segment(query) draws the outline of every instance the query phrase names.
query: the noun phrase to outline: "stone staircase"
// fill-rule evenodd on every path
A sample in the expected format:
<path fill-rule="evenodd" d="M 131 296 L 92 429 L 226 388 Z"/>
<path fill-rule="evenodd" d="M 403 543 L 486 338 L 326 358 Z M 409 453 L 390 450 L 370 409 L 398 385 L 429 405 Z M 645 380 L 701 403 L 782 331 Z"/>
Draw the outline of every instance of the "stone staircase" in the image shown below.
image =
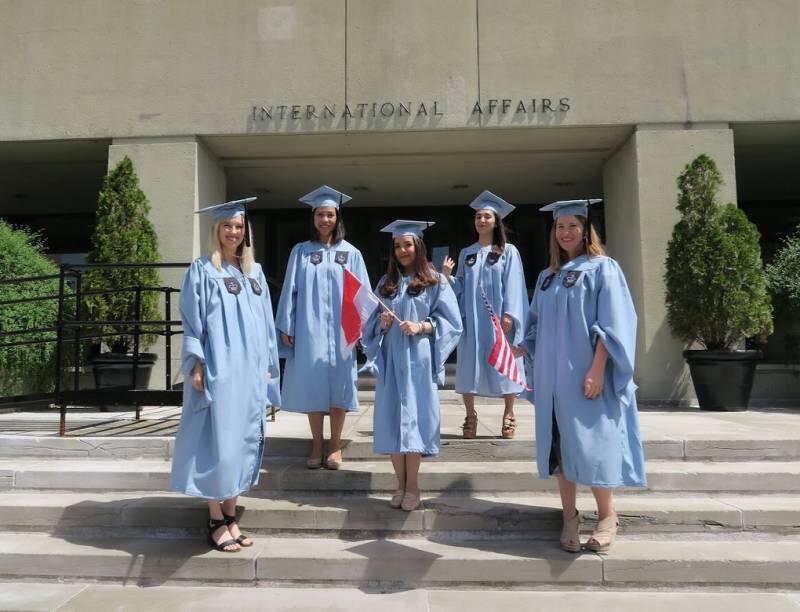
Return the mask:
<path fill-rule="evenodd" d="M 306 417 L 281 413 L 270 427 L 269 447 L 259 486 L 240 499 L 242 530 L 253 535 L 256 545 L 235 555 L 209 551 L 203 536 L 205 509 L 200 501 L 167 492 L 172 439 L 166 435 L 118 436 L 110 430 L 129 426 L 162 432 L 174 426 L 177 413 L 159 419 L 159 425 L 126 423 L 131 414 L 81 413 L 69 417 L 81 434 L 59 439 L 51 435 L 0 434 L 0 592 L 18 582 L 135 585 L 170 585 L 176 588 L 266 586 L 352 586 L 361 589 L 569 589 L 598 594 L 616 589 L 663 595 L 665 591 L 800 591 L 800 412 L 774 411 L 723 414 L 645 411 L 640 414 L 648 464 L 649 489 L 621 491 L 616 500 L 622 528 L 616 544 L 608 554 L 568 554 L 557 548 L 560 504 L 554 481 L 540 481 L 535 474 L 532 408 L 521 401 L 517 408 L 519 427 L 516 440 L 500 440 L 501 402 L 484 401 L 479 404 L 479 439 L 463 441 L 458 433 L 464 413 L 452 391 L 442 391 L 442 454 L 436 460 L 422 462 L 423 508 L 410 514 L 389 508 L 388 499 L 395 485 L 390 463 L 371 454 L 371 410 L 348 416 L 345 464 L 339 472 L 305 470 Z M 579 490 L 586 538 L 596 518 L 590 491 Z M 23 415 L 0 415 L 0 431 Z M 800 599 L 779 599 L 799 605 Z"/>

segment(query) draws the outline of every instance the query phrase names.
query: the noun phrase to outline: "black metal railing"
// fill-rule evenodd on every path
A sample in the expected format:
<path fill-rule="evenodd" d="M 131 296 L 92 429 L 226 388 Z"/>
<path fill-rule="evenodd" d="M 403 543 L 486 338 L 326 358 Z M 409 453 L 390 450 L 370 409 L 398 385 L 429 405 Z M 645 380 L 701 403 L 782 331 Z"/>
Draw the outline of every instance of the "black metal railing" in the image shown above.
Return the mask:
<path fill-rule="evenodd" d="M 50 408 L 60 410 L 59 436 L 65 435 L 67 410 L 71 406 L 103 406 L 134 407 L 136 420 L 140 419 L 142 406 L 181 406 L 183 389 L 172 386 L 172 337 L 184 333 L 181 320 L 172 318 L 172 294 L 180 292 L 179 288 L 168 286 L 133 286 L 109 289 L 83 290 L 83 275 L 93 269 L 185 269 L 189 263 L 159 263 L 155 264 L 101 264 L 61 265 L 59 274 L 0 280 L 0 285 L 22 286 L 58 280 L 58 292 L 47 294 L 0 301 L 0 306 L 49 301 L 57 301 L 56 315 L 52 325 L 33 329 L 0 330 L 0 351 L 33 344 L 55 343 L 52 391 L 0 397 L 0 404 L 48 403 Z M 99 344 L 104 338 L 132 336 L 131 375 L 129 384 L 101 388 L 81 389 L 80 379 L 87 344 Z M 124 320 L 94 320 L 85 318 L 84 300 L 91 296 L 134 292 L 134 317 Z M 164 336 L 164 389 L 140 388 L 141 336 Z M 163 320 L 141 320 L 142 295 L 149 292 L 163 293 Z M 279 293 L 280 285 L 268 277 L 267 282 Z M 112 326 L 116 328 L 113 332 L 105 332 L 101 329 Z M 71 370 L 72 376 L 64 376 Z"/>
<path fill-rule="evenodd" d="M 60 410 L 59 435 L 65 435 L 66 411 L 69 406 L 133 406 L 138 421 L 142 405 L 182 405 L 182 391 L 172 387 L 172 337 L 183 333 L 181 320 L 172 318 L 172 294 L 179 292 L 179 288 L 167 286 L 134 286 L 110 289 L 83 290 L 83 274 L 92 269 L 155 269 L 186 268 L 187 263 L 160 263 L 155 264 L 101 264 L 61 265 L 58 275 L 51 275 L 0 280 L 0 284 L 24 287 L 29 284 L 58 280 L 58 293 L 27 297 L 0 301 L 0 306 L 48 301 L 57 301 L 56 317 L 52 325 L 47 327 L 7 330 L 0 332 L 0 350 L 33 344 L 55 343 L 52 392 L 41 392 L 0 398 L 0 403 L 10 404 L 50 401 L 50 406 Z M 88 343 L 98 343 L 109 337 L 132 336 L 131 384 L 97 389 L 82 389 L 80 381 L 85 349 Z M 165 372 L 163 389 L 139 389 L 141 342 L 142 335 L 165 337 Z M 134 293 L 134 316 L 127 320 L 93 320 L 85 318 L 84 299 L 96 295 L 111 295 L 117 293 Z M 161 293 L 164 297 L 164 317 L 160 320 L 141 320 L 142 295 L 149 292 Z M 109 326 L 117 327 L 113 332 L 101 331 Z M 63 373 L 72 369 L 71 381 Z"/>

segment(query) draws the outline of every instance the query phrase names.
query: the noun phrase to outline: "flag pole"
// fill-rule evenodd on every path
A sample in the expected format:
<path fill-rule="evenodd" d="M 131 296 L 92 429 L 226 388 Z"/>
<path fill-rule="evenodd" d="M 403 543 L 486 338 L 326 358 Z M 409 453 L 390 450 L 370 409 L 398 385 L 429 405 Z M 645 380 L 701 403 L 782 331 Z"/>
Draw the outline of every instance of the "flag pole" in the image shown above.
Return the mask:
<path fill-rule="evenodd" d="M 367 296 L 372 300 L 381 306 L 397 320 L 397 321 L 402 323 L 402 321 L 392 309 L 390 308 L 371 291 L 368 291 Z"/>

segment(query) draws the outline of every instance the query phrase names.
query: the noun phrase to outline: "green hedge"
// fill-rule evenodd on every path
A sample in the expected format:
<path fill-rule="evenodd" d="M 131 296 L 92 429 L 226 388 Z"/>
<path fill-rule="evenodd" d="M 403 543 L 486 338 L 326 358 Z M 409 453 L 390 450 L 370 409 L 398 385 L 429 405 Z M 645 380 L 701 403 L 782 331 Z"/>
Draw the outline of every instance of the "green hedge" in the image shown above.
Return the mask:
<path fill-rule="evenodd" d="M 0 349 L 0 395 L 9 395 L 32 392 L 45 392 L 52 389 L 55 348 L 55 342 Z M 0 278 L 5 279 L 59 274 L 57 265 L 43 255 L 43 246 L 40 236 L 22 228 L 14 228 L 0 218 Z M 22 304 L 0 305 L 0 331 L 11 331 L 49 327 L 55 325 L 58 305 L 56 299 Z M 0 284 L 0 301 L 14 299 L 58 294 L 59 283 L 57 279 L 19 284 Z M 30 334 L 0 337 L 0 343 L 56 337 L 54 333 Z"/>

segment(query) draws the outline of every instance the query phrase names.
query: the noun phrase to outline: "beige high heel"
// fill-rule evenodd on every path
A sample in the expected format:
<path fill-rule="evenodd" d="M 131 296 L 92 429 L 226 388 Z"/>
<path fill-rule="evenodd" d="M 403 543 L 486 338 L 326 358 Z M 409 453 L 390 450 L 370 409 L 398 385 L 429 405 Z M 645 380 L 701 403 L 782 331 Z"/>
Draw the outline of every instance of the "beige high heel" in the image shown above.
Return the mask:
<path fill-rule="evenodd" d="M 576 510 L 574 516 L 570 519 L 564 519 L 560 540 L 560 546 L 564 551 L 575 553 L 580 552 L 581 548 L 580 537 L 580 513 Z"/>
<path fill-rule="evenodd" d="M 617 514 L 613 514 L 599 521 L 592 535 L 586 544 L 586 548 L 594 552 L 607 552 L 613 543 L 618 530 L 619 524 Z"/>

